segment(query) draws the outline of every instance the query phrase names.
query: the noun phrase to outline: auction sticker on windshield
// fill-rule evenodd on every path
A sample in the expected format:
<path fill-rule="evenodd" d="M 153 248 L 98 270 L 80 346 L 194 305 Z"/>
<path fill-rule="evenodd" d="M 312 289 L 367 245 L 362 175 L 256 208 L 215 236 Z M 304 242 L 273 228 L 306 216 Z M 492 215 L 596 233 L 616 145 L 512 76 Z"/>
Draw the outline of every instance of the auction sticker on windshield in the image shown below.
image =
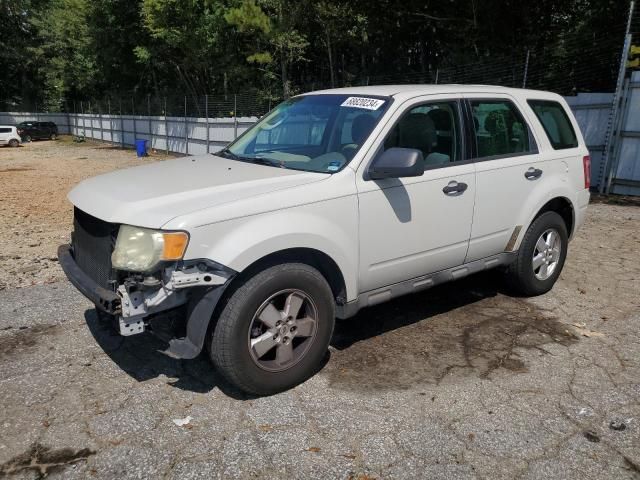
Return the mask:
<path fill-rule="evenodd" d="M 385 102 L 385 100 L 375 99 L 376 98 L 356 97 L 348 97 L 340 106 L 349 107 L 360 108 L 370 110 L 376 110 L 380 108 Z"/>

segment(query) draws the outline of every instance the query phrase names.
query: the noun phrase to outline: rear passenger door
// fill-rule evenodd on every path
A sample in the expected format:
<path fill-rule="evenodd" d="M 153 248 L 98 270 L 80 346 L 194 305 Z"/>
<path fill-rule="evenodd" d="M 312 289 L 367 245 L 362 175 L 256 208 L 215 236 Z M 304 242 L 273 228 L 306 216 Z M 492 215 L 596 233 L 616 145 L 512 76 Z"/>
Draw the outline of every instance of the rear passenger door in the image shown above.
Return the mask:
<path fill-rule="evenodd" d="M 467 114 L 474 141 L 474 158 L 476 169 L 476 198 L 473 224 L 468 252 L 465 261 L 470 262 L 506 251 L 512 235 L 516 238 L 521 228 L 527 228 L 522 218 L 528 218 L 531 208 L 528 201 L 537 190 L 544 191 L 545 185 L 553 174 L 551 166 L 547 165 L 538 150 L 539 141 L 530 126 L 531 120 L 527 118 L 514 98 L 504 94 L 466 94 Z"/>

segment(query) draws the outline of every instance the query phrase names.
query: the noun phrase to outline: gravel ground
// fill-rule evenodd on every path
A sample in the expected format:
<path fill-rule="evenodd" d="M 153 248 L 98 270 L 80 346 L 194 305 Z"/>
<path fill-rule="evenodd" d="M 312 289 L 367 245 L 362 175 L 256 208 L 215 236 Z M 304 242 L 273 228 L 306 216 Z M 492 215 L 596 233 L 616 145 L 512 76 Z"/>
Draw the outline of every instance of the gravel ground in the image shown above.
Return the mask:
<path fill-rule="evenodd" d="M 57 262 L 56 253 L 58 245 L 69 241 L 72 218 L 72 206 L 65 197 L 70 189 L 83 179 L 117 169 L 134 166 L 165 158 L 165 155 L 153 155 L 144 159 L 137 158 L 134 150 L 125 150 L 105 144 L 90 142 L 78 144 L 72 142 L 70 136 L 63 136 L 57 141 L 42 141 L 29 143 L 17 148 L 0 147 L 0 190 L 2 197 L 0 204 L 0 243 L 3 247 L 0 253 L 0 289 L 46 283 L 63 279 L 64 275 Z"/>
<path fill-rule="evenodd" d="M 292 478 L 380 479 L 385 478 L 512 478 L 639 479 L 640 470 L 640 207 L 597 204 L 590 207 L 587 222 L 571 245 L 565 270 L 551 293 L 534 299 L 511 298 L 503 293 L 499 275 L 490 272 L 362 311 L 356 318 L 338 324 L 325 366 L 316 376 L 292 391 L 266 398 L 248 398 L 224 384 L 205 358 L 179 362 L 159 354 L 162 342 L 147 334 L 123 339 L 100 325 L 90 304 L 65 281 L 19 288 L 5 288 L 0 294 L 0 478 Z M 110 152 L 111 165 L 86 159 L 87 166 L 58 173 L 55 188 L 63 192 L 79 177 L 134 163 L 129 152 Z M 25 222 L 6 228 L 5 218 L 20 219 L 20 213 L 3 206 L 2 241 L 34 237 L 35 226 Z M 32 145 L 43 158 L 54 148 L 64 155 L 89 156 L 97 147 L 50 146 Z M 35 205 L 51 209 L 48 217 L 69 218 L 68 206 L 59 200 L 63 212 L 54 211 L 52 203 L 42 198 Z M 2 150 L 0 161 L 17 168 L 25 163 Z M 16 269 L 20 259 L 3 258 L 2 270 Z M 53 248 L 59 239 L 46 236 L 38 237 Z M 48 216 L 38 214 L 37 226 Z"/>

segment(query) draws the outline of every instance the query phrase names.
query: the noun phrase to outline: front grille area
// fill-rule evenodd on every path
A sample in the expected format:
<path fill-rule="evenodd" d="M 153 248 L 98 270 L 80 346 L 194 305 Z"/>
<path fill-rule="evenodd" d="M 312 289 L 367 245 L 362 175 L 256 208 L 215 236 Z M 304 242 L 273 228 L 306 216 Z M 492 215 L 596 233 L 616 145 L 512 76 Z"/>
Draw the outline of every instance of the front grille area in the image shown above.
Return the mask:
<path fill-rule="evenodd" d="M 75 207 L 74 212 L 74 231 L 72 237 L 73 256 L 78 266 L 91 278 L 104 288 L 112 289 L 109 284 L 113 274 L 111 262 L 111 255 L 115 246 L 119 225 L 103 221 L 88 214 Z"/>

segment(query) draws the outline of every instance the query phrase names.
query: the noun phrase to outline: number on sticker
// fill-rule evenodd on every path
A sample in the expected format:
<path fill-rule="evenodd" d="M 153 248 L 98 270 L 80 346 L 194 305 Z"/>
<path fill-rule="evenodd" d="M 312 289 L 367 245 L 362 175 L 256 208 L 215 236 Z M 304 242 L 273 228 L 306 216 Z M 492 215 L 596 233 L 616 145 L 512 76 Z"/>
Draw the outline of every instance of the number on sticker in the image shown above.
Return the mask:
<path fill-rule="evenodd" d="M 382 106 L 386 102 L 383 100 L 373 98 L 359 97 L 349 97 L 340 105 L 346 107 L 360 108 L 370 110 L 376 110 Z"/>

